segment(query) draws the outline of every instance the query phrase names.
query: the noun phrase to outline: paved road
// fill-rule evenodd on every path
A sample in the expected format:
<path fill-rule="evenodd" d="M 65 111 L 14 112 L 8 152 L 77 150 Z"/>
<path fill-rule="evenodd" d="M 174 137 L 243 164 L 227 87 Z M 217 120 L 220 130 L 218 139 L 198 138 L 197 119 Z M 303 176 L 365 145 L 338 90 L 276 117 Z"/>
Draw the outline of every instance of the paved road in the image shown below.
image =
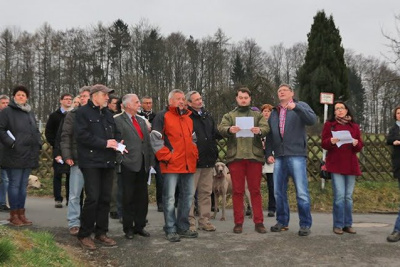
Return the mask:
<path fill-rule="evenodd" d="M 210 233 L 201 231 L 198 239 L 185 239 L 178 243 L 171 243 L 165 240 L 162 229 L 163 223 L 163 214 L 157 212 L 155 206 L 150 206 L 148 217 L 149 223 L 146 229 L 152 234 L 150 238 L 135 236 L 134 240 L 126 240 L 123 235 L 121 224 L 116 220 L 110 220 L 110 230 L 109 235 L 117 240 L 118 246 L 114 248 L 100 248 L 95 252 L 87 253 L 88 257 L 94 261 L 99 258 L 113 266 L 292 266 L 400 266 L 400 243 L 386 243 L 386 237 L 392 230 L 396 215 L 376 214 L 354 214 L 354 226 L 357 231 L 356 235 L 345 234 L 341 236 L 332 233 L 332 214 L 313 213 L 313 221 L 312 234 L 306 238 L 297 236 L 298 226 L 298 217 L 296 213 L 291 214 L 290 230 L 286 232 L 261 234 L 256 233 L 251 219 L 246 218 L 244 226 L 244 233 L 239 235 L 232 233 L 233 224 L 232 210 L 227 210 L 227 221 L 223 222 L 216 220 L 212 222 L 218 227 L 216 232 Z M 58 209 L 54 208 L 54 201 L 49 198 L 37 198 L 29 197 L 27 201 L 27 217 L 35 223 L 33 229 L 44 229 L 54 233 L 56 240 L 64 245 L 79 249 L 76 239 L 67 233 L 66 208 Z M 268 228 L 276 223 L 273 219 L 265 217 L 265 223 Z M 8 217 L 7 213 L 0 212 L 0 222 Z"/>

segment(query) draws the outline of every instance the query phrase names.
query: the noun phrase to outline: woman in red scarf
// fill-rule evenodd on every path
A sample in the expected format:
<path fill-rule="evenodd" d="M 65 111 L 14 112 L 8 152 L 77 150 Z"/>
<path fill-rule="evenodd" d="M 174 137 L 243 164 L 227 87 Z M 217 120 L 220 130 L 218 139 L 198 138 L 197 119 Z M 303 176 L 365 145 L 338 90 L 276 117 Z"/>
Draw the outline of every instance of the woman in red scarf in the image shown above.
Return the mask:
<path fill-rule="evenodd" d="M 326 165 L 327 171 L 331 173 L 332 177 L 332 184 L 334 197 L 333 202 L 333 232 L 336 234 L 342 234 L 345 232 L 355 234 L 356 232 L 352 227 L 352 207 L 353 205 L 352 196 L 355 184 L 355 177 L 361 175 L 358 159 L 356 154 L 361 151 L 363 145 L 359 125 L 355 123 L 351 112 L 346 104 L 340 100 L 334 103 L 334 112 L 329 120 L 326 121 L 322 132 L 322 147 L 327 150 Z M 348 131 L 353 139 L 348 142 L 332 136 L 332 131 Z"/>

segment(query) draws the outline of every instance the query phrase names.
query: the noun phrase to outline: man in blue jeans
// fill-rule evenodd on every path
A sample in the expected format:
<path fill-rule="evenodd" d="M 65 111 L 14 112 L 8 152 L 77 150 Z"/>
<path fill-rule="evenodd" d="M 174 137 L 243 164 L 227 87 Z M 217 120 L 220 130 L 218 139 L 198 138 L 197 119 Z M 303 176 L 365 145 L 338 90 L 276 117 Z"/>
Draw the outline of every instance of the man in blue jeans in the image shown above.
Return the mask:
<path fill-rule="evenodd" d="M 69 232 L 71 235 L 76 236 L 79 230 L 80 224 L 81 204 L 80 206 L 82 192 L 84 185 L 84 180 L 83 175 L 78 165 L 77 146 L 77 142 L 74 133 L 74 124 L 77 108 L 68 113 L 65 117 L 61 135 L 60 147 L 61 147 L 62 156 L 65 160 L 65 162 L 70 168 L 68 209 L 67 216 Z M 90 97 L 90 86 L 84 86 L 79 90 L 80 96 L 80 106 L 86 105 Z"/>
<path fill-rule="evenodd" d="M 277 224 L 271 227 L 271 232 L 279 232 L 288 230 L 290 215 L 289 205 L 287 195 L 288 180 L 291 175 L 296 188 L 296 196 L 300 223 L 300 229 L 298 233 L 301 236 L 308 236 L 311 232 L 312 219 L 310 209 L 310 197 L 308 189 L 308 183 L 306 167 L 307 153 L 307 139 L 305 127 L 315 124 L 316 120 L 316 116 L 314 112 L 308 104 L 293 99 L 294 95 L 293 89 L 287 84 L 281 84 L 278 89 L 278 96 L 280 103 L 273 109 L 268 122 L 270 127 L 270 131 L 266 140 L 266 157 L 269 164 L 274 163 L 274 187 L 276 203 L 276 212 Z"/>
<path fill-rule="evenodd" d="M 189 238 L 197 238 L 198 232 L 189 229 L 189 213 L 194 195 L 194 174 L 196 171 L 196 165 L 198 157 L 198 152 L 197 147 L 194 141 L 195 137 L 192 119 L 188 116 L 192 113 L 185 108 L 185 97 L 183 92 L 179 89 L 175 89 L 170 92 L 168 97 L 169 103 L 167 109 L 157 114 L 153 121 L 151 136 L 151 144 L 155 154 L 160 163 L 160 168 L 163 175 L 163 208 L 165 224 L 164 229 L 166 235 L 166 239 L 171 242 L 176 242 L 180 241 L 180 237 Z M 179 197 L 177 211 L 177 215 L 175 212 L 175 192 L 177 185 L 179 188 Z"/>

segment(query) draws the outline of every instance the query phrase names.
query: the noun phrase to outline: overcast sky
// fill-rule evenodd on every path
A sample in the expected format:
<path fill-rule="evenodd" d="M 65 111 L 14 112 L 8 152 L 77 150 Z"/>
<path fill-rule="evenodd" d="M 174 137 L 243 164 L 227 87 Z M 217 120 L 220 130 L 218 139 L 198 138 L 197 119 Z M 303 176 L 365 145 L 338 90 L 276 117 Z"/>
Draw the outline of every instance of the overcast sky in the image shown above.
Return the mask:
<path fill-rule="evenodd" d="M 297 42 L 306 42 L 316 11 L 324 9 L 327 16 L 332 15 L 342 37 L 342 43 L 345 49 L 351 49 L 361 54 L 381 57 L 381 53 L 388 55 L 387 41 L 382 35 L 382 30 L 395 36 L 395 15 L 400 13 L 400 0 L 282 0 L 276 1 L 258 0 L 195 0 L 83 0 L 0 0 L 1 13 L 0 18 L 0 29 L 9 26 L 15 26 L 32 33 L 47 21 L 53 29 L 64 30 L 68 28 L 77 27 L 85 28 L 96 24 L 100 21 L 107 25 L 119 18 L 129 25 L 137 24 L 141 19 L 147 19 L 150 24 L 160 28 L 162 34 L 166 37 L 169 33 L 179 31 L 187 36 L 192 35 L 195 39 L 213 35 L 220 27 L 233 42 L 237 42 L 246 38 L 252 38 L 267 52 L 272 45 L 283 43 L 286 48 Z"/>

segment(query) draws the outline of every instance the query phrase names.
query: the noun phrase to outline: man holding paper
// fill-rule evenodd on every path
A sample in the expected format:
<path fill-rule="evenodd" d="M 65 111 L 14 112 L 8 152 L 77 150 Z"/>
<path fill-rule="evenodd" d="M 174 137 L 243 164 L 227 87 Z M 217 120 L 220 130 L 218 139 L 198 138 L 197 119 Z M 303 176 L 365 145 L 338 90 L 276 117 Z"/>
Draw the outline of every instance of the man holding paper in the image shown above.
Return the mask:
<path fill-rule="evenodd" d="M 132 153 L 117 154 L 117 162 L 121 164 L 122 199 L 123 213 L 123 230 L 127 239 L 133 239 L 135 233 L 145 237 L 149 237 L 151 235 L 144 229 L 146 225 L 146 218 L 148 211 L 148 188 L 147 183 L 149 170 L 154 164 L 154 154 L 150 142 L 150 138 L 146 123 L 144 119 L 137 115 L 141 105 L 139 99 L 136 94 L 127 94 L 122 99 L 122 103 L 125 112 L 114 118 L 118 131 L 120 132 L 128 151 Z"/>
<path fill-rule="evenodd" d="M 245 189 L 245 183 L 247 180 L 248 188 L 250 193 L 253 212 L 253 220 L 255 224 L 255 230 L 259 233 L 267 233 L 263 223 L 262 200 L 260 190 L 262 166 L 264 162 L 264 153 L 261 139 L 269 132 L 269 128 L 265 119 L 260 112 L 254 111 L 250 108 L 251 96 L 251 92 L 246 86 L 238 89 L 236 96 L 237 106 L 235 109 L 224 115 L 218 129 L 220 133 L 223 137 L 228 138 L 227 143 L 227 148 L 226 161 L 231 174 L 232 182 L 234 218 L 235 225 L 233 231 L 235 233 L 242 233 L 244 218 L 244 213 L 243 200 Z"/>
<path fill-rule="evenodd" d="M 86 105 L 77 110 L 74 125 L 74 131 L 76 135 L 79 163 L 79 167 L 84 175 L 85 192 L 86 196 L 81 215 L 81 224 L 78 234 L 78 238 L 83 248 L 92 249 L 97 249 L 90 235 L 94 232 L 96 239 L 104 245 L 108 246 L 112 246 L 117 243 L 107 236 L 108 228 L 108 216 L 110 208 L 111 194 L 113 181 L 115 164 L 116 151 L 120 145 L 120 134 L 117 129 L 112 114 L 107 108 L 107 102 L 109 98 L 109 94 L 114 91 L 101 84 L 97 84 L 91 87 L 90 94 L 91 98 Z"/>

